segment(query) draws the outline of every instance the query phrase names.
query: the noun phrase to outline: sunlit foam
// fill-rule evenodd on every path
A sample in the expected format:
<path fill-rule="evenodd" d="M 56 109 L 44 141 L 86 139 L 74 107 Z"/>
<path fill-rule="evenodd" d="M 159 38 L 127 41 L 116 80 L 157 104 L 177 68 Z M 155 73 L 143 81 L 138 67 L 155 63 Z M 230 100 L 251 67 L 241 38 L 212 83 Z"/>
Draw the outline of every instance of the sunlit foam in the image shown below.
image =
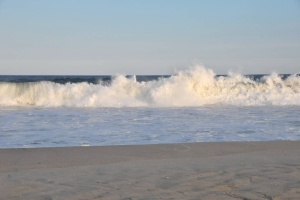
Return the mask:
<path fill-rule="evenodd" d="M 60 84 L 46 81 L 33 83 L 0 83 L 0 106 L 27 106 L 58 107 L 62 106 L 69 107 L 144 107 L 150 106 L 157 107 L 169 107 L 198 106 L 218 104 L 225 105 L 253 106 L 266 105 L 300 105 L 300 77 L 296 75 L 292 75 L 284 80 L 277 74 L 273 74 L 264 77 L 258 81 L 253 80 L 240 74 L 230 73 L 226 76 L 216 76 L 214 72 L 201 66 L 196 66 L 192 68 L 184 71 L 180 71 L 171 77 L 147 82 L 137 82 L 134 76 L 130 78 L 120 75 L 115 77 L 110 85 L 82 83 L 76 83 Z"/>

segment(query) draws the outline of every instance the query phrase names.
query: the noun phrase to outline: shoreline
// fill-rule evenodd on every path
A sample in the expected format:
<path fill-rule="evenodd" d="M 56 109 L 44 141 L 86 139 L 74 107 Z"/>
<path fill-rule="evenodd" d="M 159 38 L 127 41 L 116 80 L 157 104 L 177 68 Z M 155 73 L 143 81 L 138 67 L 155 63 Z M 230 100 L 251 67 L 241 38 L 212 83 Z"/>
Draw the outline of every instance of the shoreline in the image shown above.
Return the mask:
<path fill-rule="evenodd" d="M 214 142 L 192 143 L 135 145 L 105 146 L 61 147 L 31 148 L 20 148 L 0 149 L 0 199 L 160 199 L 262 199 L 297 199 L 300 195 L 300 141 L 259 141 L 257 142 Z"/>

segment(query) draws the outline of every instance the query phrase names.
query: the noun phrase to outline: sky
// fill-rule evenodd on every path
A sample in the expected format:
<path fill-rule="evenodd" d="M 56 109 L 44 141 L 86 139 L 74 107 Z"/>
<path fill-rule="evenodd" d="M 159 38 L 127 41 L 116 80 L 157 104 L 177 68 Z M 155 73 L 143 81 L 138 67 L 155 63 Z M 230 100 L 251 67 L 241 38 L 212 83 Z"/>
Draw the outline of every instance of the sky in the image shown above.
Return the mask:
<path fill-rule="evenodd" d="M 133 74 L 139 75 L 172 74 L 177 70 L 182 70 L 198 64 L 214 70 L 215 74 L 225 74 L 230 71 L 246 74 L 271 73 L 300 73 L 300 0 L 202 0 L 87 0 L 0 0 L 0 75 L 100 75 Z"/>

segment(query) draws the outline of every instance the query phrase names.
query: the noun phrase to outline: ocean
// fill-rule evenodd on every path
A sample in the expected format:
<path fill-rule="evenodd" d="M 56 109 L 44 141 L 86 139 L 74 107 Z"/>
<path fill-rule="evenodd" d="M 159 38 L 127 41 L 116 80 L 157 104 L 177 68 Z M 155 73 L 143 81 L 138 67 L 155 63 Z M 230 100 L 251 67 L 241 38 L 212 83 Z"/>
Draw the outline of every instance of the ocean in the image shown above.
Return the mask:
<path fill-rule="evenodd" d="M 0 148 L 27 148 L 50 147 L 124 145 L 195 142 L 253 141 L 292 140 L 300 140 L 300 76 L 296 74 L 245 75 L 234 73 L 226 75 L 216 75 L 212 70 L 201 67 L 196 67 L 181 71 L 173 75 L 145 76 L 126 76 L 122 75 L 108 76 L 0 76 Z"/>

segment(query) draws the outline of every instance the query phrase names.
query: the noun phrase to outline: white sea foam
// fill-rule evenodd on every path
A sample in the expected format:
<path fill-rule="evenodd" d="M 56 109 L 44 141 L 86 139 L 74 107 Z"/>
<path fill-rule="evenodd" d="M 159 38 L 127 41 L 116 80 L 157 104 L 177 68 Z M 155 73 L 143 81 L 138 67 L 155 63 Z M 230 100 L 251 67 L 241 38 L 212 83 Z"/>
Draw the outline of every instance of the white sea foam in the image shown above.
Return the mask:
<path fill-rule="evenodd" d="M 130 78 L 120 75 L 115 77 L 110 85 L 81 83 L 75 83 L 61 84 L 50 82 L 22 83 L 0 83 L 0 106 L 25 106 L 58 107 L 62 106 L 71 107 L 137 107 L 141 106 L 166 107 L 195 106 L 199 106 L 215 104 L 228 105 L 250 106 L 269 105 L 300 105 L 300 77 L 296 75 L 292 75 L 284 80 L 280 76 L 275 73 L 264 77 L 259 81 L 255 81 L 240 74 L 229 73 L 227 77 L 223 76 L 217 77 L 212 70 L 199 66 L 185 71 L 181 71 L 169 78 L 163 78 L 158 80 L 146 82 L 137 82 L 135 77 Z"/>

